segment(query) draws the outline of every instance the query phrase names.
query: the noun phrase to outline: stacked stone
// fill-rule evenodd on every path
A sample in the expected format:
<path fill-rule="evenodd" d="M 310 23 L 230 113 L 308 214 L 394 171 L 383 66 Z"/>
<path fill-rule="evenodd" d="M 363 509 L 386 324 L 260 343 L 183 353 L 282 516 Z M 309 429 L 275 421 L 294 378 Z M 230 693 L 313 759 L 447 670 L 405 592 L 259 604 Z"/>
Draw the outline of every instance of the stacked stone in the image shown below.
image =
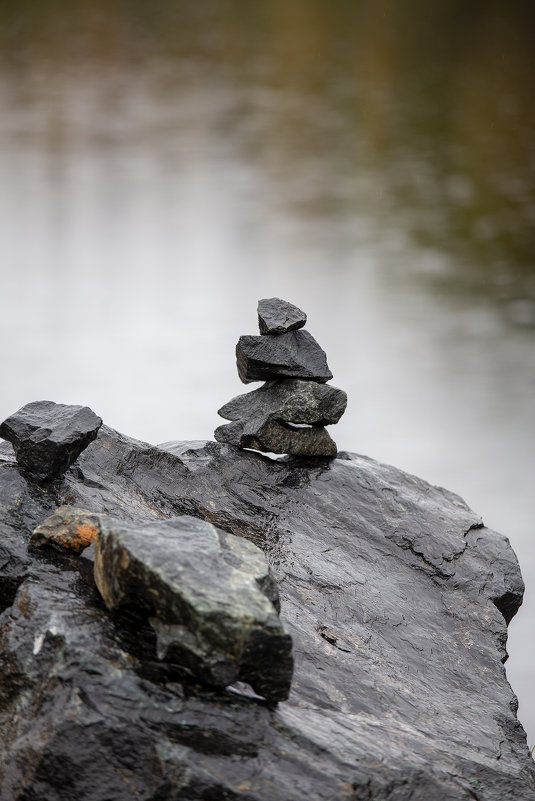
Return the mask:
<path fill-rule="evenodd" d="M 346 409 L 347 397 L 344 391 L 326 384 L 333 376 L 328 367 L 325 353 L 308 331 L 302 330 L 306 322 L 306 314 L 289 302 L 276 298 L 260 300 L 258 304 L 259 335 L 240 336 L 236 349 L 238 374 L 243 383 L 266 381 L 259 389 L 236 397 L 219 409 L 218 414 L 231 422 L 217 428 L 213 436 L 220 442 L 267 452 L 311 456 L 335 456 L 338 449 L 324 426 L 337 423 Z"/>

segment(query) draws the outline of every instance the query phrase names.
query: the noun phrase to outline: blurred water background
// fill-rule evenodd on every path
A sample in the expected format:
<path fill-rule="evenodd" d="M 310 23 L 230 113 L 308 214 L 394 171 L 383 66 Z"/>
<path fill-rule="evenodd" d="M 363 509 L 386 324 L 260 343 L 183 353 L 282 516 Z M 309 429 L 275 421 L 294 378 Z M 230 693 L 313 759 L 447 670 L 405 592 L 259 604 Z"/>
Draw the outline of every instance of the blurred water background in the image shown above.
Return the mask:
<path fill-rule="evenodd" d="M 340 446 L 396 465 L 457 492 L 493 526 L 508 536 L 518 554 L 527 586 L 524 606 L 510 627 L 508 677 L 520 700 L 519 716 L 535 743 L 533 676 L 535 597 L 534 499 L 535 459 L 535 105 L 533 101 L 535 6 L 530 2 L 438 0 L 329 0 L 199 0 L 192 2 L 125 0 L 2 0 L 0 7 L 0 420 L 32 399 L 87 404 L 120 431 L 151 442 L 212 437 L 218 407 L 243 390 L 235 370 L 234 347 L 240 333 L 256 333 L 257 298 L 281 295 L 308 312 L 308 328 L 327 352 L 335 383 L 349 392 L 348 412 L 332 433 Z"/>

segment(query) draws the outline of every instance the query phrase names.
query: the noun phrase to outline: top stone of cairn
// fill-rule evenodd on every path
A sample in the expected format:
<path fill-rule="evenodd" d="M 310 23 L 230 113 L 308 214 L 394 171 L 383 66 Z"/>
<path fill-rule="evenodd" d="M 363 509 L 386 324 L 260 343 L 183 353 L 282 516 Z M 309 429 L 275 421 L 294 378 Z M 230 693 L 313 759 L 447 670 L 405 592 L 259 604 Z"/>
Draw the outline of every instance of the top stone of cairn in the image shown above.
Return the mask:
<path fill-rule="evenodd" d="M 275 297 L 273 298 L 259 300 L 258 305 L 258 313 L 259 329 L 261 334 L 272 334 L 276 335 L 299 329 L 305 325 L 307 318 L 305 313 L 296 306 L 284 300 Z"/>

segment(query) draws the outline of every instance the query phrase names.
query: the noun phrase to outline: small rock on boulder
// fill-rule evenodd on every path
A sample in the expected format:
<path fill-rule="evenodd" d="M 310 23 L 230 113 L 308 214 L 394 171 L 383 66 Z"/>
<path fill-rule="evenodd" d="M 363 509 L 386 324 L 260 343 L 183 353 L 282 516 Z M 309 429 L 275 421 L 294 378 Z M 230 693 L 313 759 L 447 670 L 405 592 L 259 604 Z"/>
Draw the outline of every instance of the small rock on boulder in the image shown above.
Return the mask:
<path fill-rule="evenodd" d="M 0 436 L 12 443 L 18 464 L 25 470 L 41 479 L 48 480 L 62 476 L 83 450 L 95 439 L 103 421 L 87 406 L 57 404 L 50 401 L 38 401 L 26 405 L 8 418 L 0 425 Z"/>
<path fill-rule="evenodd" d="M 210 524 L 188 516 L 131 525 L 111 520 L 102 522 L 95 550 L 95 581 L 108 609 L 134 603 L 152 613 L 151 624 L 156 632 L 159 658 L 182 664 L 202 681 L 223 688 L 238 680 L 248 682 L 258 694 L 270 701 L 284 700 L 288 696 L 293 670 L 290 636 L 284 632 L 277 613 L 278 593 L 263 552 L 250 542 L 222 531 Z"/>
<path fill-rule="evenodd" d="M 35 529 L 30 540 L 30 545 L 34 547 L 42 547 L 49 544 L 54 544 L 79 554 L 95 540 L 100 529 L 100 520 L 102 515 L 92 513 L 85 510 L 70 506 L 61 506 L 41 524 Z"/>
<path fill-rule="evenodd" d="M 255 381 L 267 381 L 283 378 L 296 378 L 320 382 L 324 383 L 334 377 L 328 367 L 325 352 L 308 331 L 300 330 L 286 332 L 276 336 L 261 336 L 247 335 L 241 336 L 236 347 L 237 365 L 239 376 L 243 384 Z"/>
<path fill-rule="evenodd" d="M 259 329 L 261 334 L 280 334 L 301 328 L 305 325 L 307 318 L 306 314 L 296 306 L 286 301 L 275 297 L 268 299 L 261 299 L 258 303 L 258 313 Z"/>

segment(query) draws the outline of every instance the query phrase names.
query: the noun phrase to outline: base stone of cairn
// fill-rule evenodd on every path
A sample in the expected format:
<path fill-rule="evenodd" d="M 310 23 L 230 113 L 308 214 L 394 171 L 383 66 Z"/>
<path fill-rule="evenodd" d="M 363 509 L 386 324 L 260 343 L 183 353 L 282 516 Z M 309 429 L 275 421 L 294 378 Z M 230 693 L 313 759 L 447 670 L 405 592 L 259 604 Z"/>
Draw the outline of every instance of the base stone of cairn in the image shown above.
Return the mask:
<path fill-rule="evenodd" d="M 259 300 L 258 313 L 260 336 L 240 336 L 236 349 L 238 373 L 243 384 L 265 379 L 265 384 L 257 390 L 238 396 L 227 403 L 218 411 L 219 415 L 230 422 L 217 428 L 214 434 L 217 441 L 241 447 L 280 454 L 333 457 L 337 454 L 336 445 L 324 426 L 337 423 L 346 409 L 347 399 L 345 391 L 325 384 L 333 376 L 327 364 L 326 354 L 308 331 L 300 330 L 306 321 L 306 314 L 292 304 L 278 298 Z"/>

